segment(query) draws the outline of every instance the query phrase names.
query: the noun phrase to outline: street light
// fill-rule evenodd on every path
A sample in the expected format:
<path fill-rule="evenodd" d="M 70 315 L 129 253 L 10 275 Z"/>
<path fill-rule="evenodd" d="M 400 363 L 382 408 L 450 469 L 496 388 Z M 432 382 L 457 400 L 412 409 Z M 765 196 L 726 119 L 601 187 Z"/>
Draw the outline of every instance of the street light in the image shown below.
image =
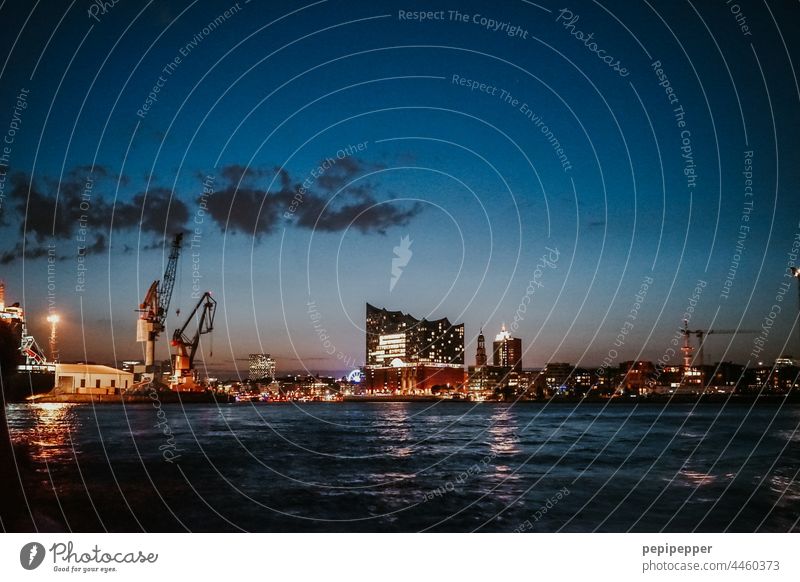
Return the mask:
<path fill-rule="evenodd" d="M 51 331 L 49 340 L 50 346 L 50 355 L 53 362 L 58 362 L 57 337 L 56 333 L 57 325 L 60 321 L 59 314 L 52 313 L 47 316 L 47 320 L 51 325 Z"/>

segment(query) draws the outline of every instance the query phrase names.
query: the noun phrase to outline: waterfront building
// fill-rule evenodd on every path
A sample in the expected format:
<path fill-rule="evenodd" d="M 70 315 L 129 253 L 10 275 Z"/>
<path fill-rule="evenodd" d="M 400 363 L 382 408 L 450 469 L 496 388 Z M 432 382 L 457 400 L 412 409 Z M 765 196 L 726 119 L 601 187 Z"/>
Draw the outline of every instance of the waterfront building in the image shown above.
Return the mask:
<path fill-rule="evenodd" d="M 620 379 L 618 386 L 620 391 L 625 395 L 645 395 L 650 393 L 655 381 L 656 368 L 651 361 L 627 361 L 620 363 L 619 369 Z"/>
<path fill-rule="evenodd" d="M 69 364 L 55 363 L 55 392 L 63 394 L 78 394 L 109 395 L 120 394 L 132 386 L 134 377 L 133 373 L 102 365 L 90 364 Z"/>
<path fill-rule="evenodd" d="M 573 370 L 572 381 L 572 390 L 577 395 L 585 395 L 589 393 L 593 387 L 597 386 L 597 378 L 596 374 L 593 370 L 584 368 L 576 368 Z"/>
<path fill-rule="evenodd" d="M 548 393 L 552 394 L 568 392 L 571 387 L 571 378 L 573 370 L 572 364 L 568 363 L 562 363 L 554 362 L 547 364 L 542 374 Z"/>
<path fill-rule="evenodd" d="M 364 371 L 364 383 L 366 390 L 372 393 L 391 394 L 425 395 L 440 391 L 462 387 L 464 383 L 464 324 L 452 325 L 447 318 L 430 321 L 426 319 L 419 320 L 408 314 L 378 308 L 366 303 L 366 365 Z"/>
<path fill-rule="evenodd" d="M 493 366 L 507 367 L 511 368 L 518 373 L 522 371 L 522 348 L 521 339 L 512 337 L 503 324 L 501 331 L 495 338 L 493 345 Z"/>
<path fill-rule="evenodd" d="M 266 379 L 272 380 L 275 376 L 276 368 L 275 360 L 269 354 L 259 353 L 255 353 L 253 354 L 249 354 L 249 369 L 248 378 L 252 381 L 256 381 Z"/>
<path fill-rule="evenodd" d="M 517 375 L 510 367 L 493 366 L 487 365 L 482 367 L 472 366 L 468 367 L 468 387 L 471 393 L 487 395 L 495 391 L 517 385 Z"/>
<path fill-rule="evenodd" d="M 411 363 L 458 366 L 464 368 L 464 324 L 452 325 L 447 318 L 430 321 L 426 319 L 419 320 L 399 311 L 389 311 L 366 304 L 366 335 L 367 367 L 389 367 L 396 358 L 407 364 Z"/>

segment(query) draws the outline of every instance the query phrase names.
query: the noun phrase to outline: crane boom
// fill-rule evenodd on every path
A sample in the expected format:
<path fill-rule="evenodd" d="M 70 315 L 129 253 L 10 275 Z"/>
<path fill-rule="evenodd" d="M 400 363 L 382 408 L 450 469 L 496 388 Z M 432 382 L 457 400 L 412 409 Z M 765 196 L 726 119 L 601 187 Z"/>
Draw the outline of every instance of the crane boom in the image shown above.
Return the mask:
<path fill-rule="evenodd" d="M 181 248 L 183 233 L 177 233 L 173 242 L 168 261 L 159 291 L 159 309 L 162 321 L 166 319 L 176 278 L 178 260 Z"/>
<path fill-rule="evenodd" d="M 155 343 L 159 334 L 164 331 L 177 271 L 177 265 L 180 253 L 183 234 L 178 232 L 174 239 L 162 281 L 156 280 L 150 285 L 143 301 L 139 307 L 140 315 L 137 324 L 137 342 L 146 342 L 145 351 L 145 369 L 147 374 L 154 373 Z"/>
<path fill-rule="evenodd" d="M 698 341 L 698 348 L 699 364 L 702 368 L 704 364 L 704 337 L 708 335 L 715 334 L 719 335 L 724 334 L 728 335 L 735 334 L 749 334 L 758 333 L 758 330 L 740 329 L 723 329 L 701 330 L 703 329 L 691 330 L 688 329 L 688 322 L 684 319 L 684 327 L 680 330 L 685 335 L 686 341 L 683 350 L 690 357 L 692 349 L 688 347 L 688 339 L 690 335 L 695 335 Z"/>
<path fill-rule="evenodd" d="M 173 334 L 172 345 L 176 347 L 176 352 L 173 357 L 173 379 L 171 383 L 173 389 L 182 391 L 196 389 L 196 380 L 194 370 L 194 361 L 201 335 L 209 333 L 213 330 L 215 312 L 217 303 L 207 290 L 202 296 L 189 315 L 181 328 L 175 330 Z M 197 327 L 193 336 L 188 336 L 186 332 L 187 328 L 192 321 L 197 321 Z"/>

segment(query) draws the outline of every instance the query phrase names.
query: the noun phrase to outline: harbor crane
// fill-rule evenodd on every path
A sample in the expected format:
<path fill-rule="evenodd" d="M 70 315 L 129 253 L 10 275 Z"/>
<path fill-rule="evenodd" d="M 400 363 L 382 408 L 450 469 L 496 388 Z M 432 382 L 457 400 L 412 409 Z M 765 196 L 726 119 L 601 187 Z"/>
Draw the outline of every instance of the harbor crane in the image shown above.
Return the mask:
<path fill-rule="evenodd" d="M 174 331 L 172 345 L 177 349 L 172 359 L 173 375 L 170 384 L 171 388 L 176 391 L 192 391 L 200 389 L 197 383 L 196 373 L 194 369 L 194 361 L 201 335 L 212 332 L 216 307 L 217 303 L 207 290 L 201 297 L 199 301 L 190 314 L 182 327 Z M 189 337 L 186 333 L 187 328 L 191 322 L 197 320 L 197 327 L 193 336 Z"/>
<path fill-rule="evenodd" d="M 153 281 L 138 309 L 140 314 L 137 324 L 137 342 L 145 342 L 145 374 L 152 379 L 154 374 L 155 344 L 160 333 L 164 331 L 170 303 L 175 281 L 183 234 L 178 232 L 173 241 L 167 265 L 162 279 Z"/>
<path fill-rule="evenodd" d="M 688 329 L 688 321 L 684 319 L 684 326 L 681 332 L 684 336 L 684 345 L 681 349 L 684 355 L 684 367 L 687 369 L 691 367 L 691 356 L 694 350 L 689 341 L 692 334 L 696 336 L 698 343 L 698 358 L 700 367 L 704 366 L 704 348 L 705 336 L 715 334 L 719 335 L 724 334 L 728 335 L 733 334 L 746 334 L 759 333 L 755 330 L 741 329 L 723 329 L 701 330 L 703 329 L 691 330 Z"/>

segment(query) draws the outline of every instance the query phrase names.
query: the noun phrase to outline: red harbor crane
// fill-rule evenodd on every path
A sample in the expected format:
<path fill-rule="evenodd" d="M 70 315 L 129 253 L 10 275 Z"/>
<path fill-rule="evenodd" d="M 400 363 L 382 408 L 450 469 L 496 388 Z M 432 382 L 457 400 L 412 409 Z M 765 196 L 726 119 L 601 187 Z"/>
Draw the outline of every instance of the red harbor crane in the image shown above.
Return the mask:
<path fill-rule="evenodd" d="M 194 391 L 202 389 L 197 383 L 197 377 L 194 367 L 194 361 L 201 335 L 212 332 L 216 307 L 217 302 L 213 298 L 209 292 L 205 292 L 190 314 L 182 327 L 174 331 L 172 344 L 176 349 L 172 359 L 173 376 L 170 384 L 172 389 L 178 391 Z M 194 335 L 190 337 L 186 335 L 187 328 L 192 321 L 197 321 L 197 327 Z"/>

